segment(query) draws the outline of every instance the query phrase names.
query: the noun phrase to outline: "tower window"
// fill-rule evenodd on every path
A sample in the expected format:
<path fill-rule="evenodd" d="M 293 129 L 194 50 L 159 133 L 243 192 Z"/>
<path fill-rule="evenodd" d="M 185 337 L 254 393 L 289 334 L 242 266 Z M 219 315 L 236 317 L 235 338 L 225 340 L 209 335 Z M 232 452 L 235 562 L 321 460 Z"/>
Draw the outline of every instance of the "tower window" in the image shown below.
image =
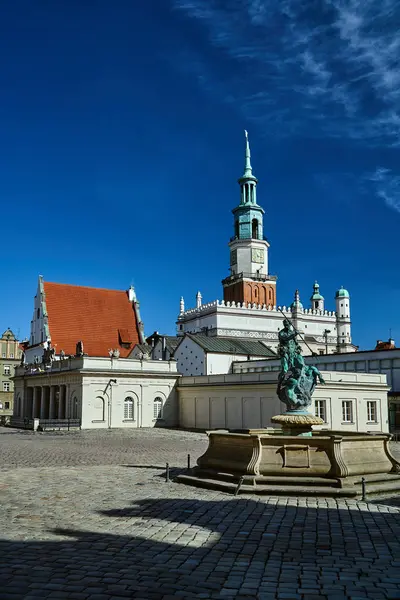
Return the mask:
<path fill-rule="evenodd" d="M 239 238 L 239 221 L 235 221 L 235 237 L 238 238 Z"/>
<path fill-rule="evenodd" d="M 316 301 L 315 304 L 315 308 L 318 309 L 319 307 L 319 301 Z"/>
<path fill-rule="evenodd" d="M 255 239 L 259 239 L 259 224 L 257 219 L 255 217 L 252 221 L 252 238 Z"/>

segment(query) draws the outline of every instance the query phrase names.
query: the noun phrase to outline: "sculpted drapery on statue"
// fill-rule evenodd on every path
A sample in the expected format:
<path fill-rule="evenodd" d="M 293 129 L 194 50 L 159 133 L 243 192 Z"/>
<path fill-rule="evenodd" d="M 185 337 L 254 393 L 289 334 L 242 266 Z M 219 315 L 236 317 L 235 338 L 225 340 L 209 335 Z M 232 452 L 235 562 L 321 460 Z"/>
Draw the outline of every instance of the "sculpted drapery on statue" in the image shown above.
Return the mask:
<path fill-rule="evenodd" d="M 318 380 L 321 384 L 325 383 L 319 371 L 316 367 L 306 365 L 303 358 L 301 348 L 297 341 L 298 332 L 295 329 L 289 319 L 284 319 L 283 324 L 283 329 L 279 331 L 278 335 L 279 339 L 278 353 L 281 360 L 281 369 L 278 380 L 277 393 L 280 400 L 287 405 L 287 411 L 300 411 L 304 410 L 311 405 L 312 399 L 312 395 Z"/>

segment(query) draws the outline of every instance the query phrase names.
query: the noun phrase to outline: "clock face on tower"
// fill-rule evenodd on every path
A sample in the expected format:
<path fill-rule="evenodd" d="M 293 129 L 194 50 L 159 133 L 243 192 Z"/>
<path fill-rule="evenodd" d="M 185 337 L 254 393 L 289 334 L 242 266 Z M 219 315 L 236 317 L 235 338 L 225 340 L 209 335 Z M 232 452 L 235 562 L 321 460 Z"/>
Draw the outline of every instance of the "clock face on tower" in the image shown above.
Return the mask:
<path fill-rule="evenodd" d="M 257 263 L 264 263 L 264 249 L 254 249 L 253 247 L 252 252 L 252 256 L 251 258 L 252 262 Z"/>

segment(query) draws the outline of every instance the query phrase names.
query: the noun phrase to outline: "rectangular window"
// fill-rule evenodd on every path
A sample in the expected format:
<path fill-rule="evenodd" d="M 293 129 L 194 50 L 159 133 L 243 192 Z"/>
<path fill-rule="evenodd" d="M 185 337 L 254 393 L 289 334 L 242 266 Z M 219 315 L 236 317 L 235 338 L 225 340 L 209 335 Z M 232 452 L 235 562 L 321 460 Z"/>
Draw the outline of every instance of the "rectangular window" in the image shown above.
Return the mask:
<path fill-rule="evenodd" d="M 11 352 L 9 357 L 12 359 L 14 358 L 14 354 L 12 353 Z"/>
<path fill-rule="evenodd" d="M 3 392 L 9 392 L 10 390 L 10 382 L 3 382 Z"/>
<path fill-rule="evenodd" d="M 6 358 L 6 354 L 4 351 L 2 354 L 2 358 Z"/>
<path fill-rule="evenodd" d="M 326 401 L 324 400 L 315 400 L 315 415 L 320 418 L 325 422 L 326 422 Z"/>
<path fill-rule="evenodd" d="M 5 365 L 4 368 L 4 375 L 10 375 L 10 367 L 9 365 Z"/>
<path fill-rule="evenodd" d="M 163 417 L 163 402 L 162 398 L 158 397 L 154 399 L 153 410 L 153 416 L 154 420 L 162 419 Z"/>
<path fill-rule="evenodd" d="M 10 402 L 5 402 L 5 408 L 6 410 L 10 409 Z"/>
<path fill-rule="evenodd" d="M 367 404 L 367 421 L 370 422 L 377 422 L 377 402 L 375 401 L 368 401 Z"/>
<path fill-rule="evenodd" d="M 349 423 L 353 422 L 353 412 L 352 401 L 342 401 L 342 422 L 345 423 Z"/>

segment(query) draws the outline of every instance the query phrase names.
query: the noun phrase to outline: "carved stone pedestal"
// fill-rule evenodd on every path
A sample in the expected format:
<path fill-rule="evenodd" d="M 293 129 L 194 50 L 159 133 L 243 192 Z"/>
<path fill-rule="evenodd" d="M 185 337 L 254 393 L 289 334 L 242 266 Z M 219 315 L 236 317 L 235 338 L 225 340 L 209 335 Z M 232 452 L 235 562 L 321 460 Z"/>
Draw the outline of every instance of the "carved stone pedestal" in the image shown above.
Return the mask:
<path fill-rule="evenodd" d="M 288 411 L 287 413 L 270 418 L 273 423 L 277 423 L 281 425 L 283 435 L 294 436 L 308 437 L 312 436 L 312 425 L 322 425 L 323 421 L 321 418 L 304 412 Z"/>

